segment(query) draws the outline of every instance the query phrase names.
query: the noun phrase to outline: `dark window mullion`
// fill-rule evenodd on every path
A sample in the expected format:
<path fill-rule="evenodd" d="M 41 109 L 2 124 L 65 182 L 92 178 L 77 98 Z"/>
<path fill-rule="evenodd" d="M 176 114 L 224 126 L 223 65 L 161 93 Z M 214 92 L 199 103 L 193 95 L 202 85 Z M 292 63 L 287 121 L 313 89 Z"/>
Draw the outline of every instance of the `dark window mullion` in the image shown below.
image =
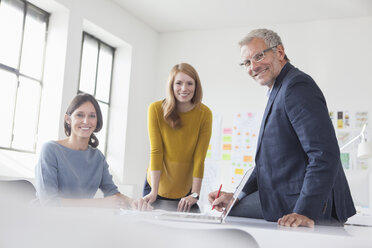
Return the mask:
<path fill-rule="evenodd" d="M 106 144 L 104 154 L 107 154 L 107 145 L 108 141 L 109 125 L 111 113 L 110 109 L 112 87 L 112 82 L 114 67 L 114 61 L 115 53 L 115 49 L 112 49 L 112 61 L 111 68 L 110 85 L 110 89 L 108 101 L 107 106 L 108 106 L 108 110 L 106 124 L 107 126 L 105 136 L 105 142 Z"/>
<path fill-rule="evenodd" d="M 19 54 L 18 59 L 18 63 L 17 68 L 18 72 L 20 72 L 20 68 L 21 64 L 22 54 L 24 39 L 25 28 L 27 12 L 27 2 L 25 2 L 23 6 L 24 8 L 23 13 L 24 13 L 23 17 L 22 32 L 20 46 Z"/>
<path fill-rule="evenodd" d="M 22 32 L 20 46 L 18 57 L 18 62 L 16 70 L 17 70 L 16 74 L 17 78 L 17 84 L 14 103 L 12 126 L 11 131 L 12 132 L 10 148 L 13 149 L 14 134 L 14 130 L 16 113 L 17 106 L 18 94 L 20 84 L 20 80 L 19 78 L 20 74 L 20 70 L 22 55 L 23 46 L 25 29 L 26 20 L 27 10 L 27 4 L 28 3 L 24 2 L 23 9 L 23 15 Z"/>
<path fill-rule="evenodd" d="M 46 12 L 43 16 L 43 20 L 44 20 L 46 24 L 45 27 L 44 46 L 43 52 L 42 65 L 41 76 L 40 80 L 36 80 L 39 82 L 40 86 L 40 92 L 38 113 L 37 120 L 37 124 L 35 132 L 34 149 L 34 151 L 36 151 L 37 143 L 39 139 L 38 133 L 39 129 L 40 118 L 40 114 L 41 100 L 43 92 L 43 83 L 45 64 L 46 50 L 48 34 L 49 22 L 49 16 L 51 16 L 47 13 Z M 35 6 L 35 8 L 40 9 Z"/>
<path fill-rule="evenodd" d="M 6 71 L 8 71 L 12 73 L 17 75 L 17 76 L 19 75 L 19 71 L 16 69 L 7 65 L 0 63 L 0 68 Z"/>
<path fill-rule="evenodd" d="M 115 49 L 113 48 L 111 49 L 112 55 L 112 60 L 111 69 L 110 82 L 110 86 L 109 99 L 108 106 L 110 107 L 111 100 L 112 86 L 113 73 L 114 69 L 114 63 L 115 53 Z"/>
<path fill-rule="evenodd" d="M 83 32 L 82 42 L 80 56 L 80 61 L 79 76 L 78 89 L 78 93 L 82 93 L 82 91 L 80 89 L 80 84 L 82 69 L 83 56 L 84 44 L 85 39 L 86 35 L 86 34 L 87 33 Z"/>
<path fill-rule="evenodd" d="M 34 153 L 34 151 L 20 149 L 14 148 L 4 147 L 0 146 L 1 151 L 2 150 L 6 150 L 19 152 L 28 153 Z"/>
<path fill-rule="evenodd" d="M 21 76 L 32 80 L 35 81 L 39 82 L 40 85 L 42 85 L 42 80 L 26 75 L 22 73 L 18 70 L 14 68 L 1 63 L 0 64 L 0 68 L 6 71 L 8 71 L 14 74 L 18 77 Z"/>
<path fill-rule="evenodd" d="M 96 67 L 95 81 L 94 90 L 94 96 L 96 97 L 97 86 L 98 72 L 99 65 L 100 53 L 101 45 L 101 41 L 96 39 L 94 36 L 93 38 L 97 40 L 98 44 L 97 56 Z"/>

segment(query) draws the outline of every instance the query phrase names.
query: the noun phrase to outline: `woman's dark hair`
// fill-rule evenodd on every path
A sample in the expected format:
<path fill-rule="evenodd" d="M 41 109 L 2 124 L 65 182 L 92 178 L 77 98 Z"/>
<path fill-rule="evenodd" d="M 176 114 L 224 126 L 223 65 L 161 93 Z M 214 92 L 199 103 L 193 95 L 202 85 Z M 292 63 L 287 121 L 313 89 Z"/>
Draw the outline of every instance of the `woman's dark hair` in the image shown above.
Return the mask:
<path fill-rule="evenodd" d="M 94 131 L 95 133 L 100 131 L 102 129 L 103 123 L 102 113 L 99 105 L 97 101 L 92 95 L 84 93 L 80 93 L 74 97 L 66 111 L 66 115 L 71 116 L 72 113 L 83 104 L 87 102 L 91 102 L 94 107 L 96 112 L 97 119 L 97 123 L 96 127 Z M 99 141 L 97 137 L 96 137 L 94 133 L 92 133 L 90 137 L 89 144 L 90 145 L 95 148 L 99 145 Z M 65 134 L 69 137 L 71 134 L 71 127 L 65 120 L 64 123 L 64 128 Z"/>

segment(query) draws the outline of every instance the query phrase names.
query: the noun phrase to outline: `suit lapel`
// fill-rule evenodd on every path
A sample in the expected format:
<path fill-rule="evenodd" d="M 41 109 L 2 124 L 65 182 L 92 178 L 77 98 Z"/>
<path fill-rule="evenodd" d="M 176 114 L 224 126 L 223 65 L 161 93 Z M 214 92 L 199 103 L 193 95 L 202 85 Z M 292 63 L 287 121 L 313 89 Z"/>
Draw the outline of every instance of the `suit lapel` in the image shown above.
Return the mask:
<path fill-rule="evenodd" d="M 274 87 L 271 92 L 269 97 L 261 123 L 259 135 L 257 145 L 256 154 L 256 158 L 261 146 L 262 138 L 265 128 L 267 119 L 271 110 L 274 101 L 282 85 L 283 80 L 288 71 L 294 68 L 290 63 L 286 63 L 286 64 L 282 69 L 274 84 Z"/>

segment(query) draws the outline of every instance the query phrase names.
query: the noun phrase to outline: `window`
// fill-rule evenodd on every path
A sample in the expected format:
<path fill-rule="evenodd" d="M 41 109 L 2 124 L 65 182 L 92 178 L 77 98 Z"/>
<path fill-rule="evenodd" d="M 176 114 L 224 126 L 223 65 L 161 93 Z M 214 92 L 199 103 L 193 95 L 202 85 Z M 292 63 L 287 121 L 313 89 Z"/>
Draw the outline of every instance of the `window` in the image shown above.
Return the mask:
<path fill-rule="evenodd" d="M 101 109 L 103 117 L 103 128 L 97 135 L 100 143 L 98 148 L 105 154 L 106 152 L 107 130 L 109 118 L 111 81 L 112 76 L 113 62 L 115 49 L 89 34 L 83 32 L 82 50 L 80 72 L 79 91 L 93 95 L 97 100 Z"/>
<path fill-rule="evenodd" d="M 44 56 L 49 15 L 48 13 L 25 1 L 21 0 L 0 0 L 0 106 L 0 113 L 1 117 L 0 126 L 0 148 L 28 152 L 35 152 L 39 117 L 39 109 L 41 96 Z"/>

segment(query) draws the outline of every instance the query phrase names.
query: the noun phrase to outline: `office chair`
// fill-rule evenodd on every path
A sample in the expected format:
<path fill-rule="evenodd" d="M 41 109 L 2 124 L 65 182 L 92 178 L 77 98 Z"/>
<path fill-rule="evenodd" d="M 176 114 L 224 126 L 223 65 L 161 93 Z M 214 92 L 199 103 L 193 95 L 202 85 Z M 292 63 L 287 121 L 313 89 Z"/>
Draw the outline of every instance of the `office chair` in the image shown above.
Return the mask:
<path fill-rule="evenodd" d="M 22 180 L 0 180 L 0 195 L 1 199 L 6 200 L 13 201 L 18 203 L 22 203 L 24 204 L 29 203 L 35 199 L 36 197 L 36 191 L 32 183 L 26 180 L 20 179 Z"/>

